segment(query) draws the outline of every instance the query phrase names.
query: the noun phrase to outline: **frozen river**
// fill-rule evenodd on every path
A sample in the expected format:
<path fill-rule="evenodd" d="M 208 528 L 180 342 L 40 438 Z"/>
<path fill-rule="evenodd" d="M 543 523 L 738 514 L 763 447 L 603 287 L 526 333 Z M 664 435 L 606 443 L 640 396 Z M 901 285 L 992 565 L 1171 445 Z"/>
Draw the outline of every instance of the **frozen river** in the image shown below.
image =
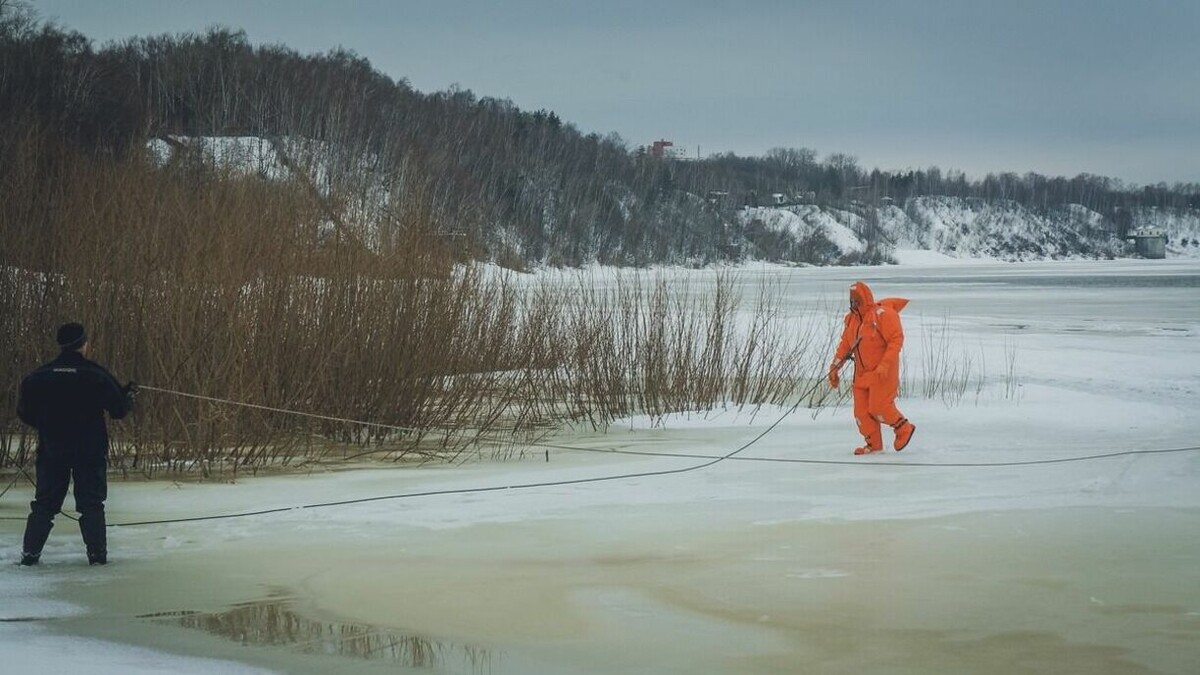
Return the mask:
<path fill-rule="evenodd" d="M 20 667 L 85 668 L 92 673 L 215 672 L 589 674 L 630 673 L 1195 673 L 1200 671 L 1200 353 L 1200 262 L 1170 260 L 909 266 L 847 269 L 745 268 L 736 273 L 751 288 L 760 278 L 776 284 L 785 312 L 811 310 L 835 332 L 846 286 L 865 279 L 879 296 L 907 296 L 905 373 L 916 380 L 939 351 L 970 360 L 983 379 L 955 403 L 910 393 L 899 404 L 919 429 L 909 450 L 863 459 L 849 455 L 859 440 L 846 408 L 794 413 L 737 457 L 690 473 L 533 488 L 389 500 L 236 519 L 113 529 L 110 546 L 115 563 L 102 570 L 81 565 L 73 523 L 59 523 L 39 569 L 0 568 L 0 642 Z M 109 507 L 112 522 L 222 514 L 376 496 L 560 481 L 684 468 L 730 452 L 758 435 L 786 411 L 772 408 L 753 416 L 732 410 L 650 421 L 627 419 L 607 433 L 562 433 L 553 443 L 595 450 L 634 450 L 644 455 L 538 449 L 536 460 L 400 469 L 371 469 L 241 480 L 237 484 L 113 483 Z M 19 522 L 0 520 L 0 548 L 11 561 L 19 550 Z M 0 516 L 24 515 L 29 489 L 0 499 Z M 701 283 L 714 272 L 682 272 Z"/>

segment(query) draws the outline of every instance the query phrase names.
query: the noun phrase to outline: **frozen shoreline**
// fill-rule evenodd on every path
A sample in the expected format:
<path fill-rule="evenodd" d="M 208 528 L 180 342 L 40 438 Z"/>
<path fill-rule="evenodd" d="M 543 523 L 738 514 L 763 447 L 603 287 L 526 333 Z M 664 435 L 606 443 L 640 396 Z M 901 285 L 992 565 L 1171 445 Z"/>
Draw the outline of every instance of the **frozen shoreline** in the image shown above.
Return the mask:
<path fill-rule="evenodd" d="M 142 614 L 193 609 L 208 611 L 265 597 L 274 583 L 301 594 L 303 611 L 489 649 L 506 657 L 483 672 L 548 672 L 632 638 L 620 625 L 627 622 L 649 641 L 618 659 L 612 672 L 637 672 L 640 663 L 682 668 L 722 653 L 722 636 L 745 646 L 722 672 L 768 672 L 799 657 L 794 638 L 808 628 L 837 641 L 839 621 L 868 620 L 884 609 L 909 622 L 921 622 L 920 604 L 907 595 L 911 584 L 935 594 L 941 586 L 1018 611 L 1003 594 L 1041 603 L 1062 615 L 1064 629 L 1032 639 L 1042 658 L 1120 663 L 1134 672 L 1168 672 L 1200 651 L 1169 640 L 1169 635 L 1200 637 L 1200 546 L 1192 535 L 1200 510 L 1200 452 L 1030 466 L 979 468 L 798 464 L 734 461 L 675 477 L 369 504 L 202 524 L 113 530 L 114 565 L 96 570 L 82 565 L 74 523 L 59 521 L 41 570 L 5 566 L 0 578 L 6 604 L 0 621 L 0 644 L 13 645 L 20 666 L 79 667 L 67 652 L 85 653 L 90 672 L 244 672 L 236 662 L 206 662 L 71 636 L 73 632 L 136 643 Z M 1001 285 L 994 277 L 1193 277 L 1200 274 L 1197 261 L 1107 261 L 801 270 L 750 267 L 741 274 L 781 277 L 795 303 L 813 302 L 861 276 L 884 294 L 911 296 L 920 312 L 905 313 L 911 359 L 923 331 L 945 324 L 999 369 L 1005 344 L 1016 344 L 1020 395 L 1008 398 L 995 383 L 954 407 L 910 396 L 899 403 L 920 428 L 911 450 L 878 458 L 880 464 L 1042 461 L 1114 451 L 1195 446 L 1193 411 L 1200 406 L 1200 299 L 1194 286 Z M 111 521 L 234 512 L 411 491 L 563 479 L 684 466 L 696 460 L 562 452 L 543 460 L 395 470 L 378 469 L 248 480 L 235 484 L 114 483 L 109 504 Z M 606 435 L 572 434 L 555 442 L 720 456 L 775 421 L 780 411 L 764 409 L 754 421 L 728 413 L 674 418 L 657 428 L 648 420 L 629 420 Z M 745 456 L 842 462 L 857 439 L 847 409 L 812 416 L 800 411 Z M 923 629 L 939 633 L 964 628 L 982 635 L 976 661 L 957 664 L 971 672 L 1002 672 L 1003 642 L 1017 615 L 986 624 L 948 594 Z M 214 655 L 294 672 L 299 665 L 273 649 L 230 649 Z M 653 644 L 691 633 L 710 636 L 702 650 L 653 652 Z M 1105 564 L 1126 574 L 1121 600 L 1079 598 L 1091 581 L 1113 594 L 1121 584 L 1101 569 Z M 980 546 L 962 580 L 936 556 L 963 556 L 962 546 Z M 930 639 L 925 653 L 904 656 L 927 666 L 950 657 L 943 642 Z M 16 488 L 0 502 L 2 515 L 23 515 L 29 491 Z M 828 653 L 815 661 L 836 672 L 850 662 L 871 670 L 872 660 Z M 19 549 L 19 522 L 0 524 L 5 562 Z M 751 616 L 753 607 L 787 597 L 810 610 L 788 615 L 785 607 Z M 171 643 L 180 653 L 209 653 L 212 637 Z M 1134 550 L 1142 540 L 1157 547 L 1178 540 L 1170 560 Z M 724 596 L 708 586 L 732 572 L 743 579 Z M 1112 628 L 1134 620 L 1145 634 L 1133 641 Z M 1027 553 L 1021 556 L 1023 522 L 1038 523 Z M 878 647 L 904 657 L 903 640 L 885 637 Z M 181 581 L 193 577 L 222 588 L 213 595 Z M 1026 559 L 1024 574 L 1005 577 L 1003 564 Z M 89 615 L 113 616 L 112 632 L 97 628 Z M 1007 581 L 988 592 L 984 569 Z M 825 542 L 824 552 L 801 546 L 809 535 Z M 854 603 L 836 602 L 828 594 L 853 593 Z M 837 615 L 820 626 L 808 614 Z M 1076 542 L 1059 549 L 1056 536 Z"/>

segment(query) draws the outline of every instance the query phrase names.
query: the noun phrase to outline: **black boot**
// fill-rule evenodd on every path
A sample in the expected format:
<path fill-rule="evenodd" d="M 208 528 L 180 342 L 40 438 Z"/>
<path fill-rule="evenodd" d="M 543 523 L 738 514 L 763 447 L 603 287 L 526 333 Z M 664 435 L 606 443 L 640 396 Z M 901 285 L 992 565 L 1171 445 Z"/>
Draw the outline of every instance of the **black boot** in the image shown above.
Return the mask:
<path fill-rule="evenodd" d="M 23 552 L 22 557 L 20 561 L 20 565 L 25 566 L 31 566 L 38 565 L 40 561 L 40 552 L 38 553 Z"/>
<path fill-rule="evenodd" d="M 89 549 L 87 552 L 87 556 L 89 565 L 107 565 L 107 554 L 105 550 L 95 550 Z"/>

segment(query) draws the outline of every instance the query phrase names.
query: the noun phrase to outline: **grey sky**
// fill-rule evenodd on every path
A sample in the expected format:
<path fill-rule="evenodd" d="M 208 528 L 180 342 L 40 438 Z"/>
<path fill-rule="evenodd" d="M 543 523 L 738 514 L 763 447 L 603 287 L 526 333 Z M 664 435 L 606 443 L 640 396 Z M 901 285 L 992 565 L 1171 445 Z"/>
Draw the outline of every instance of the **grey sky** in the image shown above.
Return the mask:
<path fill-rule="evenodd" d="M 618 132 L 632 147 L 665 137 L 694 155 L 728 151 L 756 156 L 773 147 L 806 147 L 855 155 L 863 167 L 960 169 L 977 178 L 988 171 L 1037 171 L 1049 175 L 1102 174 L 1135 183 L 1200 182 L 1200 3 L 1193 0 L 873 0 L 496 0 L 34 0 L 38 14 L 102 42 L 137 35 L 199 31 L 216 24 L 244 29 L 253 43 L 283 43 L 305 54 L 343 46 L 369 59 L 376 68 L 427 93 L 456 84 L 481 96 L 508 98 L 523 109 L 550 109 L 585 132 Z"/>

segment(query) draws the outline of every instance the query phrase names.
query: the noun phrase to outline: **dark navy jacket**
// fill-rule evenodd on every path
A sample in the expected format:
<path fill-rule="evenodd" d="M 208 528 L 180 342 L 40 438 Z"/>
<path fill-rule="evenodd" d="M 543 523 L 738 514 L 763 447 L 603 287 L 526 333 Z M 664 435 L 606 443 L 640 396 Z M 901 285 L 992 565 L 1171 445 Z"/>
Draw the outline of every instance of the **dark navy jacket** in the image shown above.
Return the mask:
<path fill-rule="evenodd" d="M 17 412 L 22 421 L 39 431 L 39 451 L 70 456 L 82 461 L 102 461 L 107 458 L 108 438 L 105 411 L 114 419 L 124 418 L 130 410 L 130 400 L 123 389 L 108 371 L 98 364 L 87 359 L 77 351 L 69 350 L 61 353 L 55 360 L 40 367 L 25 377 L 21 384 Z"/>

